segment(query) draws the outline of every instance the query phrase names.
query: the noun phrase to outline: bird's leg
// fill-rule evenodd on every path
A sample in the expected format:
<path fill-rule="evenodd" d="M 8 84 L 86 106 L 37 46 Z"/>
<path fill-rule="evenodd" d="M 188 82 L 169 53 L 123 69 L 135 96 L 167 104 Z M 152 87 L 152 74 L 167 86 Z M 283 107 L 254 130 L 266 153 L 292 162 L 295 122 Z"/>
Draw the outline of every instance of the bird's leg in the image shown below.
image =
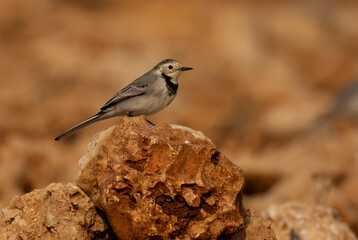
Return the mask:
<path fill-rule="evenodd" d="M 150 125 L 154 127 L 155 126 L 157 126 L 155 124 L 150 121 L 146 119 L 145 119 Z"/>
<path fill-rule="evenodd" d="M 155 124 L 150 121 L 146 119 L 145 119 L 150 125 L 154 127 L 155 126 L 157 126 Z M 128 112 L 125 114 L 129 117 L 135 117 L 130 113 L 132 112 Z"/>

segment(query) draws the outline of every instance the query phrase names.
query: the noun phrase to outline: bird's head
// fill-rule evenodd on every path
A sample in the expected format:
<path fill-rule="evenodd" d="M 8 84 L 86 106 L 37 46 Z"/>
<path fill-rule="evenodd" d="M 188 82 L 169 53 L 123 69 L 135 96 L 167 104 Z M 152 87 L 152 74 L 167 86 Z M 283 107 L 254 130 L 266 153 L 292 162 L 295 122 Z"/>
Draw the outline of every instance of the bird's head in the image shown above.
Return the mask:
<path fill-rule="evenodd" d="M 188 67 L 184 67 L 177 61 L 173 59 L 168 59 L 164 60 L 155 66 L 157 67 L 153 68 L 160 72 L 159 73 L 160 75 L 164 74 L 169 77 L 174 79 L 178 77 L 181 73 L 181 72 L 193 69 L 193 68 Z"/>

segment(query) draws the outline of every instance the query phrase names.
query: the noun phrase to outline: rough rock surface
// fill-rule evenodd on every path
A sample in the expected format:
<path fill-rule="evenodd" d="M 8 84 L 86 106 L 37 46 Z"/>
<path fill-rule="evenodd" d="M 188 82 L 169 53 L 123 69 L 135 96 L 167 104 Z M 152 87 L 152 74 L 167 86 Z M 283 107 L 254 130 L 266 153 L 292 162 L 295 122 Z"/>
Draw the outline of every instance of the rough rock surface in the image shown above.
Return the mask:
<path fill-rule="evenodd" d="M 236 233 L 243 227 L 244 217 L 244 210 L 241 199 L 241 192 L 244 181 L 242 170 L 227 159 L 223 154 L 218 151 L 213 143 L 201 133 L 188 128 L 175 125 L 162 124 L 152 127 L 142 117 L 136 118 L 122 117 L 117 125 L 97 135 L 89 145 L 89 152 L 79 161 L 80 169 L 77 183 L 92 199 L 97 207 L 104 211 L 116 235 L 122 239 L 215 239 L 219 236 Z"/>
<path fill-rule="evenodd" d="M 269 240 L 277 240 L 275 232 L 271 226 L 271 221 L 255 216 L 253 212 L 249 209 L 246 212 L 244 227 L 239 233 L 225 239 L 230 240 L 256 240 L 260 239 Z"/>
<path fill-rule="evenodd" d="M 0 215 L 0 239 L 67 239 L 107 239 L 108 237 L 106 232 L 107 226 L 101 217 L 96 211 L 94 204 L 91 200 L 79 187 L 72 183 L 64 184 L 56 183 L 58 184 L 51 184 L 44 189 L 36 190 L 22 196 L 16 197 L 11 201 L 10 206 L 1 210 Z"/>
<path fill-rule="evenodd" d="M 267 210 L 264 214 L 267 218 L 273 222 L 272 226 L 276 233 L 278 240 L 290 239 L 311 240 L 324 240 L 328 239 L 341 240 L 355 240 L 357 239 L 353 232 L 349 229 L 348 225 L 342 222 L 339 218 L 337 212 L 330 208 L 320 205 L 309 205 L 298 202 L 288 202 L 280 205 L 274 205 L 267 209 Z"/>

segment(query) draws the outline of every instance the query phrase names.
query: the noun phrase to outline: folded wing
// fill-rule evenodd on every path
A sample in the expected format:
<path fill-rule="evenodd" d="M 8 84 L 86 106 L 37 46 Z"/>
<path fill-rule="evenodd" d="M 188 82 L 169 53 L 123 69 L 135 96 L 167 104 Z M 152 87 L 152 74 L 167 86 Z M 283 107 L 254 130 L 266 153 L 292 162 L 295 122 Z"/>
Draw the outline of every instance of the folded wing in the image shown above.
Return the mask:
<path fill-rule="evenodd" d="M 142 95 L 145 93 L 145 85 L 137 86 L 133 85 L 129 85 L 123 89 L 112 97 L 102 108 L 101 106 L 101 111 L 105 111 L 118 103 L 128 99 L 131 98 Z"/>

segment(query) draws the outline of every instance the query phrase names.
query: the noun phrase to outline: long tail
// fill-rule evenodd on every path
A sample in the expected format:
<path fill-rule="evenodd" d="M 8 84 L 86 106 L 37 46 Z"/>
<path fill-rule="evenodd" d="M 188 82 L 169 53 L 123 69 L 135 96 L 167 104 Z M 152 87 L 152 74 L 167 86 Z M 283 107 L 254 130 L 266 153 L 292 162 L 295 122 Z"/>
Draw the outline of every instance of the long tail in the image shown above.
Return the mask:
<path fill-rule="evenodd" d="M 82 122 L 71 128 L 59 136 L 55 138 L 55 141 L 58 141 L 66 137 L 83 128 L 91 124 L 104 119 L 106 118 L 103 118 L 104 113 L 102 112 L 100 112 L 90 118 Z"/>

